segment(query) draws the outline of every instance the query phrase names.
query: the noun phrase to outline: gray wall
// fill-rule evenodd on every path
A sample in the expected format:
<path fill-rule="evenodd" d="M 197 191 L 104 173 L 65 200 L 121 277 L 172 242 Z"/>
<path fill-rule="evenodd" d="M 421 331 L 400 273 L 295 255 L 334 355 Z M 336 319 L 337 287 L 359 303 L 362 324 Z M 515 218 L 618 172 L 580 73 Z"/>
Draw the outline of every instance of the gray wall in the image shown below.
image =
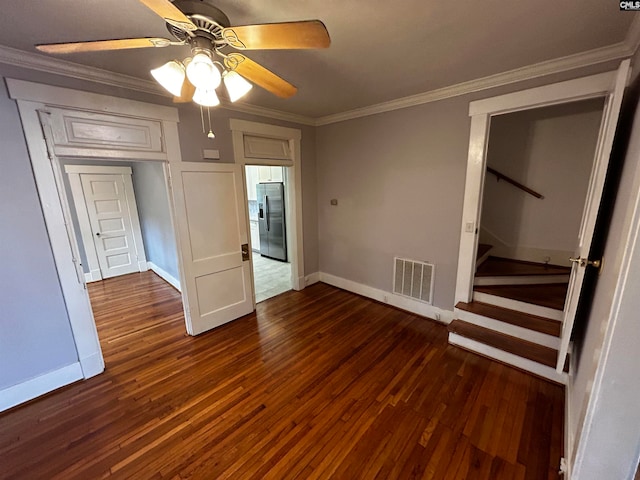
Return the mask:
<path fill-rule="evenodd" d="M 566 74 L 552 76 L 417 106 L 319 127 L 317 131 L 318 210 L 320 271 L 387 291 L 392 290 L 393 255 L 434 262 L 436 266 L 434 305 L 452 311 L 453 306 L 470 124 L 468 109 L 470 101 L 616 68 L 618 62 Z M 329 205 L 332 198 L 338 199 L 338 206 Z"/>
<path fill-rule="evenodd" d="M 0 183 L 0 263 L 2 267 L 0 279 L 0 390 L 49 372 L 77 362 L 78 358 L 52 254 L 16 105 L 8 96 L 3 83 L 0 87 L 0 144 L 2 148 Z"/>
<path fill-rule="evenodd" d="M 498 116 L 492 119 L 487 159 L 489 166 L 544 195 L 543 199 L 536 198 L 488 173 L 485 183 L 481 227 L 481 242 L 495 245 L 491 254 L 524 260 L 542 262 L 549 256 L 551 263 L 570 265 L 568 258 L 575 250 L 602 115 L 603 99 L 596 99 Z"/>
<path fill-rule="evenodd" d="M 171 219 L 169 201 L 164 177 L 163 164 L 159 162 L 133 162 L 133 181 L 140 222 L 147 260 L 153 263 L 171 275 L 179 281 L 180 277 L 178 266 L 176 241 Z"/>
<path fill-rule="evenodd" d="M 202 123 L 199 109 L 193 106 L 181 106 L 180 111 L 180 121 L 179 126 L 180 143 L 183 161 L 203 161 L 203 149 L 217 149 L 220 153 L 220 162 L 234 162 L 232 138 L 229 121 L 231 118 L 259 122 L 300 129 L 302 133 L 301 146 L 301 167 L 303 198 L 302 197 L 305 275 L 318 271 L 318 228 L 316 166 L 316 135 L 315 128 L 272 119 L 266 119 L 253 115 L 221 109 L 211 109 L 211 116 L 212 126 L 217 138 L 210 140 L 202 131 Z M 208 129 L 208 122 L 205 111 L 205 124 Z"/>

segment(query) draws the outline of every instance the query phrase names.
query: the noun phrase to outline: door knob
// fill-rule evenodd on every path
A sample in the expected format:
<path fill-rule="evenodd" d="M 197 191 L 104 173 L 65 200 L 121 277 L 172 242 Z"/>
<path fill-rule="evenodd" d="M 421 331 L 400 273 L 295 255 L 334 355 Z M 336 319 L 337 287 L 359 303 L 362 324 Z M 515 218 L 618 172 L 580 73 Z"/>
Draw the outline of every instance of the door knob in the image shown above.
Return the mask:
<path fill-rule="evenodd" d="M 569 256 L 569 260 L 574 263 L 578 263 L 581 267 L 592 266 L 596 268 L 600 268 L 602 263 L 601 260 L 589 260 L 586 258 L 576 257 L 578 258 L 570 257 Z"/>

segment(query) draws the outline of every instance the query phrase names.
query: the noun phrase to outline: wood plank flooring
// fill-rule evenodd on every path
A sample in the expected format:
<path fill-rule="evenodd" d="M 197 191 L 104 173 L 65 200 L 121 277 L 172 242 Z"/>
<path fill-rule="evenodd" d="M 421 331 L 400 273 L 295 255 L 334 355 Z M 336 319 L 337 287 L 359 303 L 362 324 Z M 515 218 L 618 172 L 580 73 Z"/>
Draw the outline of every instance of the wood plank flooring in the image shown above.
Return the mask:
<path fill-rule="evenodd" d="M 184 479 L 330 479 L 556 479 L 562 450 L 563 388 L 447 344 L 447 327 L 320 283 L 299 292 L 291 291 L 259 304 L 257 312 L 195 338 L 186 335 L 179 294 L 150 272 L 107 280 L 89 287 L 107 368 L 104 374 L 70 386 L 0 415 L 0 478 L 41 479 L 153 478 Z"/>

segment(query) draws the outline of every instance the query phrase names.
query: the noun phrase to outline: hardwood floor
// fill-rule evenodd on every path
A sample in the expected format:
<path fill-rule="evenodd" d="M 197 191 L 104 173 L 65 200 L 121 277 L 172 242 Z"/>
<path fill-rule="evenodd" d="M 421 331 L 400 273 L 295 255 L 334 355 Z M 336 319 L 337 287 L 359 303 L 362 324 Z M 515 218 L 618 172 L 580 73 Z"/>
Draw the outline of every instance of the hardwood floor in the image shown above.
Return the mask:
<path fill-rule="evenodd" d="M 33 479 L 156 478 L 183 479 L 265 479 L 269 478 L 338 479 L 556 479 L 562 450 L 563 388 L 449 345 L 445 326 L 319 283 L 299 292 L 291 291 L 259 304 L 257 312 L 195 338 L 186 335 L 179 294 L 151 272 L 107 280 L 89 287 L 107 368 L 104 374 L 71 386 L 0 415 L 0 477 Z"/>

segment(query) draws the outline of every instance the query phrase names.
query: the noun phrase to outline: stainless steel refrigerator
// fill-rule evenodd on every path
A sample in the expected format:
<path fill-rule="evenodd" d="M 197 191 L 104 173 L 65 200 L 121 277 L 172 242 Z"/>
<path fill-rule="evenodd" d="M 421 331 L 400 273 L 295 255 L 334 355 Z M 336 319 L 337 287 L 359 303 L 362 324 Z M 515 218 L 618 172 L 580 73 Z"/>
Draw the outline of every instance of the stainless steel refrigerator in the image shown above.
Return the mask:
<path fill-rule="evenodd" d="M 282 182 L 274 183 L 261 183 L 257 184 L 258 217 L 260 242 L 260 254 L 263 256 L 287 262 L 286 233 L 284 195 L 284 186 Z"/>

